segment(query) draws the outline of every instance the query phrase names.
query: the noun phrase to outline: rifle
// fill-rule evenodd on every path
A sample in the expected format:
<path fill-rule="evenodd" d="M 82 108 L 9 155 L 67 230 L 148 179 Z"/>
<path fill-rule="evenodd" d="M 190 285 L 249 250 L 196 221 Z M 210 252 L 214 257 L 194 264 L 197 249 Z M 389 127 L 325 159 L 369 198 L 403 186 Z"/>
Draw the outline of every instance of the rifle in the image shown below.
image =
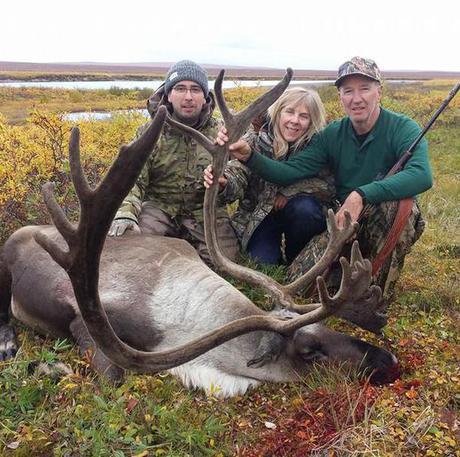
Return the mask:
<path fill-rule="evenodd" d="M 384 245 L 372 263 L 372 274 L 375 275 L 379 270 L 383 264 L 386 258 L 394 248 L 409 217 L 412 209 L 413 200 L 411 197 L 398 201 L 398 210 L 392 227 L 388 234 Z M 460 89 L 460 83 L 457 83 L 420 133 L 407 150 L 387 173 L 384 178 L 391 176 L 402 170 L 413 154 L 413 152 L 421 140 Z M 373 205 L 369 203 L 365 205 L 358 218 L 358 221 L 367 216 Z"/>
<path fill-rule="evenodd" d="M 414 150 L 418 144 L 427 132 L 431 127 L 438 117 L 444 110 L 450 102 L 460 89 L 460 83 L 457 83 L 446 98 L 438 109 L 429 121 L 425 126 L 417 137 L 407 150 L 390 170 L 385 177 L 388 177 L 395 174 L 403 169 L 405 165 L 412 155 Z"/>

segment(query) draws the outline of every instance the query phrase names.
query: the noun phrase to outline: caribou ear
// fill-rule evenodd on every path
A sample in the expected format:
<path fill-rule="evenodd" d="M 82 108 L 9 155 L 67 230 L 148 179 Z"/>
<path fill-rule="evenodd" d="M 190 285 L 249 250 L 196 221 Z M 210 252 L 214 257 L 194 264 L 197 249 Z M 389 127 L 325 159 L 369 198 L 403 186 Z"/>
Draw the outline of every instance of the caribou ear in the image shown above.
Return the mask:
<path fill-rule="evenodd" d="M 281 353 L 284 349 L 286 345 L 286 341 L 284 337 L 278 334 L 274 333 L 265 333 L 261 338 L 260 342 L 252 358 L 247 363 L 247 367 L 254 368 L 259 368 L 278 359 Z"/>

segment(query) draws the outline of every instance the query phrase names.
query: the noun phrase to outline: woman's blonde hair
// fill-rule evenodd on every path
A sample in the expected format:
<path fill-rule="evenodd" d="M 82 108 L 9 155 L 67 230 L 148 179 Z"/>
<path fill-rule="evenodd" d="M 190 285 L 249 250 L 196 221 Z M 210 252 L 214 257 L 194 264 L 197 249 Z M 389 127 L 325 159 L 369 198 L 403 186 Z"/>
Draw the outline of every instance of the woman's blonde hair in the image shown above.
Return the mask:
<path fill-rule="evenodd" d="M 326 124 L 326 116 L 324 106 L 319 95 L 316 91 L 303 88 L 294 88 L 284 92 L 282 96 L 268 109 L 268 113 L 273 131 L 274 137 L 273 147 L 274 151 L 274 156 L 277 158 L 286 154 L 289 148 L 289 143 L 283 137 L 280 132 L 279 123 L 281 112 L 287 105 L 291 106 L 304 105 L 309 113 L 311 121 L 307 130 L 292 146 L 294 151 L 301 147 L 305 142 L 310 140 L 314 134 L 320 131 Z"/>

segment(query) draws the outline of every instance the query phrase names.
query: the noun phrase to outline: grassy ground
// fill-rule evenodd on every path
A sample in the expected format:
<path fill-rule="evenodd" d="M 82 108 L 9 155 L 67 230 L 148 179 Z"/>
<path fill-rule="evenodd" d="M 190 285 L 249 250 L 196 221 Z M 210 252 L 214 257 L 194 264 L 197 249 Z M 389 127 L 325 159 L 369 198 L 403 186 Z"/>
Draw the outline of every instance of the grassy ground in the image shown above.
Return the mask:
<path fill-rule="evenodd" d="M 428 136 L 436 186 L 419 198 L 428 227 L 408 257 L 395 301 L 389 311 L 389 323 L 381 340 L 336 320 L 330 320 L 333 326 L 389 348 L 399 359 L 403 369 L 401 379 L 389 386 L 373 387 L 360 380 L 345 366 L 315 366 L 309 376 L 292 385 L 266 385 L 243 396 L 225 401 L 196 392 L 189 392 L 168 375 L 144 376 L 130 375 L 124 384 L 116 388 L 95 377 L 84 358 L 80 357 L 71 342 L 46 339 L 19 325 L 20 351 L 16 358 L 0 365 L 0 455 L 5 456 L 232 456 L 338 456 L 347 455 L 386 456 L 459 456 L 460 354 L 460 212 L 460 111 L 457 100 Z M 432 83 L 421 86 L 390 89 L 384 105 L 412 114 L 423 123 L 447 92 L 448 84 Z M 22 127 L 0 126 L 0 149 L 15 146 L 18 151 L 61 151 L 43 138 L 63 132 L 61 147 L 68 139 L 68 124 L 46 123 L 38 117 L 25 127 L 32 137 L 28 146 Z M 93 122 L 82 126 L 86 150 L 105 157 L 96 167 L 103 168 L 118 144 L 130 138 L 141 119 L 118 120 L 119 126 Z M 9 222 L 13 213 L 17 219 L 7 230 L 21 222 L 36 221 L 38 204 L 27 195 L 28 206 L 18 210 L 20 203 L 4 200 L 0 215 L 3 223 Z M 64 376 L 39 374 L 34 368 L 36 361 L 51 363 L 62 362 L 71 366 L 74 373 Z M 321 93 L 333 117 L 339 115 L 334 93 L 327 88 Z M 23 178 L 35 187 L 38 165 Z M 259 303 L 263 306 L 263 296 L 240 286 Z M 236 96 L 235 106 L 245 103 L 246 95 Z"/>

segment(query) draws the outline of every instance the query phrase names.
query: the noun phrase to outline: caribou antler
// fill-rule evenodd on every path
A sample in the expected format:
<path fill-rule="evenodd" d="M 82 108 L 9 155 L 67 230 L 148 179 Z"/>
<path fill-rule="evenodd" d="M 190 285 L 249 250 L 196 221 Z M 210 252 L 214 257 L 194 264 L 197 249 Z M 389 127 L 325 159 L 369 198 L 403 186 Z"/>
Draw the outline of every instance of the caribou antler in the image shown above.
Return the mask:
<path fill-rule="evenodd" d="M 282 285 L 263 273 L 239 265 L 224 256 L 219 246 L 217 236 L 215 210 L 218 192 L 218 180 L 206 191 L 204 205 L 205 234 L 207 246 L 214 264 L 221 271 L 239 280 L 264 289 L 279 305 L 301 314 L 313 312 L 321 305 L 317 304 L 298 305 L 292 297 L 301 290 L 306 289 L 320 276 L 328 270 L 331 264 L 337 260 L 345 245 L 357 233 L 358 223 L 352 221 L 347 212 L 344 227 L 338 229 L 332 209 L 328 211 L 328 228 L 330 236 L 326 250 L 320 260 L 308 271 L 299 278 L 288 285 Z M 288 68 L 282 81 L 240 113 L 232 115 L 227 106 L 222 93 L 222 84 L 224 72 L 220 72 L 215 85 L 216 99 L 224 120 L 229 140 L 225 146 L 214 144 L 200 133 L 169 118 L 167 122 L 189 134 L 213 155 L 213 172 L 216 177 L 222 175 L 229 156 L 228 145 L 238 140 L 247 129 L 252 119 L 264 112 L 286 89 L 292 77 L 292 70 Z M 351 267 L 354 272 L 351 280 L 346 282 L 354 292 L 344 290 L 342 286 L 340 306 L 345 306 L 344 318 L 353 315 L 352 322 L 365 322 L 356 318 L 364 310 L 368 321 L 363 327 L 375 331 L 383 322 L 377 311 L 382 302 L 380 290 L 377 286 L 370 287 L 371 280 L 369 262 L 363 260 L 357 243 L 354 243 Z M 358 311 L 350 312 L 358 304 Z"/>
<path fill-rule="evenodd" d="M 35 235 L 36 240 L 69 275 L 81 314 L 91 335 L 101 350 L 115 363 L 127 369 L 131 369 L 141 372 L 155 372 L 180 365 L 225 342 L 242 334 L 257 330 L 273 331 L 288 336 L 300 327 L 319 321 L 336 312 L 351 288 L 350 282 L 353 278 L 353 269 L 345 260 L 341 260 L 345 271 L 339 292 L 333 297 L 329 296 L 324 282 L 321 278 L 317 278 L 318 288 L 322 304 L 317 306 L 309 313 L 292 320 L 283 320 L 263 315 L 252 316 L 236 320 L 184 345 L 161 352 L 145 352 L 134 349 L 120 340 L 114 331 L 101 304 L 98 289 L 100 256 L 110 224 L 122 200 L 132 187 L 159 136 L 166 114 L 165 109 L 161 108 L 149 127 L 140 138 L 129 145 L 121 148 L 120 153 L 102 181 L 96 189 L 91 189 L 86 179 L 80 163 L 79 140 L 79 132 L 76 128 L 72 131 L 69 150 L 72 179 L 80 202 L 81 212 L 79 223 L 75 226 L 69 222 L 54 198 L 52 183 L 45 184 L 43 190 L 45 201 L 53 221 L 68 245 L 68 251 L 64 250 L 56 243 L 40 232 Z"/>
<path fill-rule="evenodd" d="M 115 363 L 125 368 L 143 372 L 155 372 L 180 365 L 229 340 L 246 333 L 258 330 L 272 331 L 288 336 L 301 327 L 322 320 L 338 311 L 340 307 L 354 298 L 354 290 L 362 291 L 370 288 L 370 279 L 366 263 L 359 258 L 353 258 L 351 264 L 340 258 L 343 270 L 341 286 L 333 297 L 329 296 L 324 280 L 319 275 L 316 279 L 320 303 L 309 305 L 307 313 L 290 320 L 284 320 L 264 315 L 251 316 L 236 320 L 210 332 L 195 340 L 172 349 L 159 352 L 147 352 L 136 350 L 120 340 L 115 333 L 101 304 L 98 289 L 100 257 L 109 226 L 120 204 L 133 185 L 160 134 L 166 113 L 161 107 L 150 126 L 139 139 L 122 148 L 117 158 L 100 184 L 96 189 L 90 189 L 80 163 L 78 128 L 72 131 L 69 152 L 72 178 L 81 207 L 81 215 L 77 228 L 69 222 L 54 198 L 52 184 L 45 184 L 43 191 L 46 204 L 56 226 L 68 245 L 68 252 L 40 232 L 34 238 L 69 275 L 81 314 L 91 335 L 101 350 Z M 215 234 L 214 220 L 210 225 L 216 193 L 210 191 L 205 200 L 207 242 L 214 259 L 222 269 L 257 285 L 262 283 L 293 310 L 297 306 L 288 295 L 287 290 L 268 277 L 230 262 L 221 254 Z M 225 105 L 222 109 L 230 124 L 234 120 L 230 137 L 232 141 L 239 137 L 257 111 L 266 109 L 282 92 L 289 82 L 291 75 L 289 70 L 283 81 L 240 115 L 232 117 Z M 342 244 L 357 229 L 348 218 L 344 229 L 337 229 L 331 214 L 330 223 L 332 227 L 332 236 Z M 210 141 L 195 135 L 201 142 L 211 145 Z M 335 248 L 331 246 L 327 255 L 332 257 Z M 221 84 L 223 75 L 221 71 L 218 87 Z M 226 161 L 220 157 L 222 167 Z M 224 103 L 220 93 L 220 104 Z M 300 307 L 303 313 L 307 307 Z M 219 153 L 223 150 L 216 146 Z"/>

